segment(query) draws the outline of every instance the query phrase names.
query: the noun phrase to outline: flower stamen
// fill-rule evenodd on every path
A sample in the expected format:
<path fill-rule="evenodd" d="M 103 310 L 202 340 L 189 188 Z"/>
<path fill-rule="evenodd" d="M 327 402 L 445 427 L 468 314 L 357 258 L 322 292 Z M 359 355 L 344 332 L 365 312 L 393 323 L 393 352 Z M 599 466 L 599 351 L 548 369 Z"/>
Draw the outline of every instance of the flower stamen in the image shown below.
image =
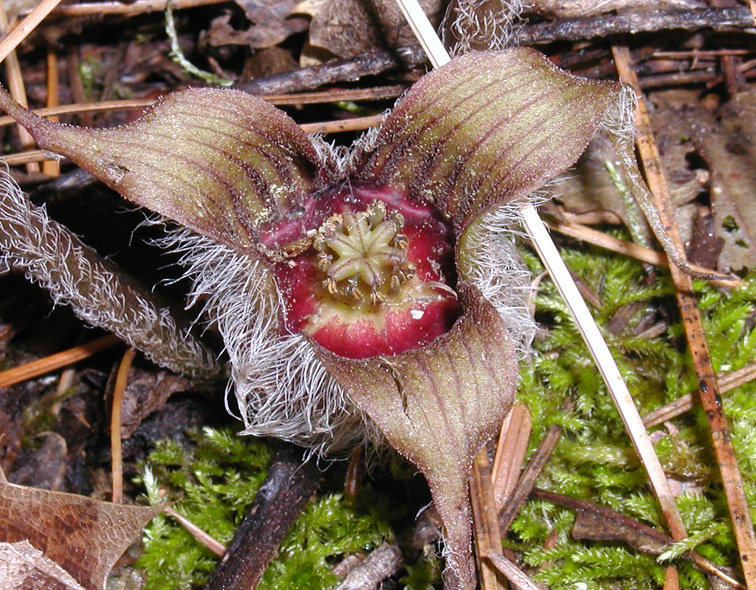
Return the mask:
<path fill-rule="evenodd" d="M 408 238 L 400 233 L 405 221 L 400 212 L 393 210 L 387 211 L 385 203 L 376 200 L 371 203 L 365 211 L 340 213 L 330 217 L 321 225 L 314 239 L 313 246 L 318 251 L 317 258 L 318 267 L 328 275 L 322 284 L 329 294 L 357 304 L 365 302 L 365 291 L 370 291 L 367 300 L 372 307 L 380 305 L 403 284 L 414 276 L 415 266 L 407 260 Z"/>

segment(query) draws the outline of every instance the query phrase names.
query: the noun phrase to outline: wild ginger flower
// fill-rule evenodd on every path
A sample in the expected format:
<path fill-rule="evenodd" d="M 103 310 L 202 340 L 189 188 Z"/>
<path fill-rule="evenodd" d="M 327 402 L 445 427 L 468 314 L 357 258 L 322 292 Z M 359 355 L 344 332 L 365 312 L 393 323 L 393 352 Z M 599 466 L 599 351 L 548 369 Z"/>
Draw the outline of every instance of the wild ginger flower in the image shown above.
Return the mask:
<path fill-rule="evenodd" d="M 424 473 L 443 523 L 448 552 L 447 584 L 451 587 L 474 587 L 467 480 L 473 455 L 495 434 L 511 405 L 517 378 L 516 349 L 527 344 L 528 319 L 521 313 L 516 288 L 523 282 L 509 231 L 516 205 L 574 162 L 621 95 L 619 85 L 577 79 L 555 68 L 541 55 L 527 48 L 468 55 L 424 76 L 397 104 L 380 129 L 357 143 L 349 154 L 340 153 L 317 138 L 307 138 L 288 116 L 258 98 L 230 90 L 197 89 L 170 94 L 138 121 L 121 128 L 98 130 L 58 125 L 35 116 L 2 93 L 0 105 L 30 131 L 41 147 L 64 155 L 129 199 L 186 227 L 165 241 L 181 252 L 197 298 L 205 295 L 205 311 L 223 336 L 233 384 L 248 434 L 276 436 L 308 446 L 339 450 L 364 438 L 363 420 Z"/>

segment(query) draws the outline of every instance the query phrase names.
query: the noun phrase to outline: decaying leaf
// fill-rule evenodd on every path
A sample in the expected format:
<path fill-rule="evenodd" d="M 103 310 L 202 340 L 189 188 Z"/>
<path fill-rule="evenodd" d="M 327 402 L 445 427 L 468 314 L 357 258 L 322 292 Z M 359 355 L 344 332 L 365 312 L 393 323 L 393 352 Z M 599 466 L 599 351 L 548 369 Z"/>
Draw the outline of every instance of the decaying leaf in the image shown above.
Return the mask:
<path fill-rule="evenodd" d="M 285 40 L 291 35 L 305 31 L 308 26 L 307 19 L 291 15 L 293 8 L 297 5 L 297 0 L 236 0 L 237 4 L 244 10 L 245 15 L 252 25 L 243 30 L 236 29 L 230 24 L 231 16 L 227 14 L 213 20 L 208 38 L 211 45 L 218 46 L 229 44 L 245 45 L 255 49 L 261 49 L 275 46 Z"/>
<path fill-rule="evenodd" d="M 31 545 L 27 540 L 15 543 L 0 542 L 0 578 L 3 590 L 86 590 L 67 572 L 57 564 Z"/>
<path fill-rule="evenodd" d="M 714 221 L 714 233 L 725 242 L 717 263 L 719 269 L 725 271 L 756 268 L 756 169 L 756 93 L 744 92 L 733 97 L 718 114 L 709 114 L 701 108 L 699 102 L 694 102 L 694 110 L 684 109 L 684 114 L 690 125 L 692 143 L 708 168 L 711 178 L 709 193 Z"/>
<path fill-rule="evenodd" d="M 605 163 L 616 161 L 610 140 L 605 133 L 599 133 L 591 141 L 586 150 L 573 168 L 558 178 L 552 185 L 552 193 L 555 199 L 564 205 L 566 211 L 572 214 L 598 219 L 606 213 L 614 214 L 620 220 L 627 222 L 622 195 L 616 188 L 606 170 Z"/>
<path fill-rule="evenodd" d="M 684 90 L 672 90 L 652 94 L 651 99 L 656 108 L 651 115 L 682 239 L 689 244 L 702 241 L 702 232 L 708 232 L 717 270 L 725 272 L 756 268 L 756 202 L 753 198 L 756 188 L 756 150 L 754 146 L 756 122 L 756 94 L 747 91 L 734 97 L 720 110 L 712 113 L 703 108 L 695 92 Z M 614 157 L 606 139 L 599 135 L 591 144 L 575 168 L 554 184 L 555 195 L 569 211 L 580 214 L 597 210 L 611 211 L 627 224 L 628 216 L 622 197 L 606 170 L 606 162 L 614 162 Z"/>
<path fill-rule="evenodd" d="M 394 0 L 377 0 L 369 3 L 358 0 L 330 0 L 324 3 L 303 3 L 301 9 L 307 10 L 312 17 L 309 39 L 310 45 L 324 49 L 339 57 L 352 57 L 371 50 L 390 48 L 394 49 L 407 46 L 416 46 L 417 42 Z M 442 15 L 442 2 L 438 0 L 420 0 L 421 5 L 434 24 L 438 24 Z"/>
<path fill-rule="evenodd" d="M 98 501 L 86 497 L 19 486 L 7 482 L 4 474 L 0 470 L 0 541 L 5 549 L 0 554 L 0 573 L 4 567 L 10 572 L 19 559 L 18 551 L 37 568 L 48 567 L 50 561 L 72 577 L 80 586 L 90 590 L 104 589 L 107 576 L 113 565 L 139 534 L 146 523 L 160 511 L 160 507 L 144 507 L 120 505 Z M 31 553 L 22 542 L 28 542 L 35 551 Z M 41 552 L 45 559 L 42 563 L 36 552 Z M 61 585 L 60 590 L 78 587 Z M 14 544 L 12 552 L 6 544 Z M 38 586 L 47 589 L 57 586 Z"/>
<path fill-rule="evenodd" d="M 39 438 L 43 440 L 41 446 L 22 456 L 21 460 L 17 462 L 13 474 L 13 480 L 15 484 L 56 491 L 60 489 L 63 484 L 65 473 L 68 463 L 68 451 L 66 439 L 56 432 L 40 433 Z"/>
<path fill-rule="evenodd" d="M 175 393 L 187 391 L 196 391 L 206 387 L 207 383 L 200 382 L 162 370 L 144 370 L 138 367 L 132 367 L 126 388 L 123 394 L 121 428 L 121 435 L 123 439 L 129 438 L 147 416 L 163 408 L 169 397 Z"/>
<path fill-rule="evenodd" d="M 561 505 L 576 511 L 576 518 L 572 533 L 573 538 L 580 540 L 603 541 L 621 541 L 639 551 L 659 556 L 676 544 L 672 538 L 642 523 L 627 517 L 606 507 L 575 498 L 552 492 L 536 489 L 531 493 L 531 497 Z M 735 578 L 729 569 L 718 566 L 695 551 L 685 550 L 681 557 L 691 560 L 698 568 L 708 573 L 712 588 L 743 588 L 742 584 Z"/>

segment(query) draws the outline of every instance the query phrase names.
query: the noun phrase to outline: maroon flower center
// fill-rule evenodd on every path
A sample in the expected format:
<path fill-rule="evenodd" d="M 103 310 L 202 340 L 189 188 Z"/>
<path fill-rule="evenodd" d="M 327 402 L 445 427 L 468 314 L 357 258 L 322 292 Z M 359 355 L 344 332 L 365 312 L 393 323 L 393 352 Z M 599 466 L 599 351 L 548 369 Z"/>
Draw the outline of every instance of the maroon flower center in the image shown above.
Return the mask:
<path fill-rule="evenodd" d="M 423 346 L 450 329 L 460 312 L 453 286 L 453 251 L 450 227 L 428 206 L 412 202 L 389 189 L 370 189 L 362 187 L 310 197 L 303 205 L 266 230 L 261 239 L 270 251 L 277 285 L 285 303 L 284 332 L 307 334 L 325 348 L 341 356 L 355 358 L 397 354 Z"/>

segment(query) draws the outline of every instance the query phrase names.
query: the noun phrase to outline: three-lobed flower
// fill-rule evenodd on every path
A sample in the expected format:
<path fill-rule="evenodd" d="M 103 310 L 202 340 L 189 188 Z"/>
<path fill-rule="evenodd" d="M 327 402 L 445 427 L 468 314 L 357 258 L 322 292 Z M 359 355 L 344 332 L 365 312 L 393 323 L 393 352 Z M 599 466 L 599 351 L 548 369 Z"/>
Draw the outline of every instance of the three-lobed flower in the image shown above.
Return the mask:
<path fill-rule="evenodd" d="M 275 436 L 323 450 L 338 450 L 361 441 L 367 431 L 376 430 L 425 474 L 444 527 L 448 558 L 447 587 L 474 587 L 475 573 L 471 558 L 471 518 L 466 486 L 473 455 L 492 438 L 512 405 L 517 379 L 517 349 L 526 346 L 529 323 L 517 293 L 524 276 L 516 261 L 510 228 L 516 206 L 576 160 L 622 93 L 618 84 L 585 81 L 560 71 L 534 50 L 514 49 L 496 53 L 468 54 L 423 77 L 400 99 L 379 130 L 358 142 L 350 154 L 339 153 L 318 138 L 308 138 L 289 117 L 261 99 L 232 90 L 192 89 L 168 95 L 138 121 L 116 129 L 85 129 L 57 124 L 31 114 L 2 91 L 0 105 L 30 131 L 41 147 L 66 156 L 130 200 L 184 226 L 167 241 L 181 252 L 196 295 L 205 297 L 205 311 L 224 337 L 233 387 L 249 434 Z"/>

